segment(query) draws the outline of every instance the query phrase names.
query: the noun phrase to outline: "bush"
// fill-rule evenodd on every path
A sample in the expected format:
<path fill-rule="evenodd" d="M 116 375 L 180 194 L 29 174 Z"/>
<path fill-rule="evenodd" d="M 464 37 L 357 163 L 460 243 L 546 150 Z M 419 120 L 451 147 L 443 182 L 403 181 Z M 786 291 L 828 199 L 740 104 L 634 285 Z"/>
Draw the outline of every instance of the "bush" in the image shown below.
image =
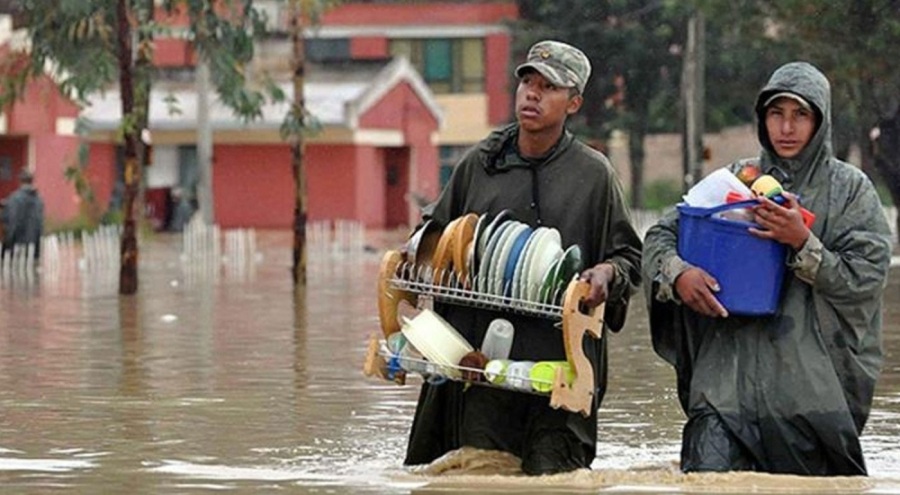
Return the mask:
<path fill-rule="evenodd" d="M 61 222 L 45 222 L 44 234 L 59 234 L 67 232 L 72 232 L 76 238 L 80 238 L 82 233 L 86 231 L 93 231 L 96 227 L 96 223 L 87 216 L 85 215 L 80 215 L 72 219 Z"/>
<path fill-rule="evenodd" d="M 679 183 L 671 180 L 658 180 L 644 185 L 644 209 L 657 211 L 665 209 L 674 205 L 682 200 L 683 191 Z"/>

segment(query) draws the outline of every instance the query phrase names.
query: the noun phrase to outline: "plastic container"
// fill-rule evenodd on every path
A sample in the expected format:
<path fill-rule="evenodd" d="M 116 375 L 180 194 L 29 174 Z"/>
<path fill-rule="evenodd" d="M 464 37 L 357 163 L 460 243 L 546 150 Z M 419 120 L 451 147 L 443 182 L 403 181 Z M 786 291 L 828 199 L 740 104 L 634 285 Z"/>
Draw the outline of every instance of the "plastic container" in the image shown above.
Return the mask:
<path fill-rule="evenodd" d="M 491 322 L 485 334 L 480 351 L 490 360 L 501 359 L 507 359 L 510 353 L 514 337 L 514 327 L 507 319 L 497 318 Z"/>
<path fill-rule="evenodd" d="M 677 206 L 680 216 L 679 222 L 678 253 L 682 259 L 709 272 L 718 282 L 721 290 L 715 295 L 730 314 L 760 316 L 773 314 L 777 310 L 786 265 L 787 247 L 776 241 L 758 238 L 747 232 L 750 227 L 760 227 L 754 223 L 717 218 L 716 214 L 733 209 L 744 208 L 756 204 L 755 199 L 708 208 L 692 207 L 682 203 Z"/>
<path fill-rule="evenodd" d="M 714 171 L 694 185 L 683 198 L 684 202 L 688 205 L 695 207 L 705 208 L 714 207 L 723 203 L 728 193 L 732 192 L 749 197 L 751 196 L 751 190 L 736 176 L 726 168 L 721 168 Z"/>
<path fill-rule="evenodd" d="M 505 383 L 512 388 L 526 391 L 530 391 L 532 387 L 530 379 L 530 372 L 535 363 L 532 361 L 512 361 L 507 365 Z"/>
<path fill-rule="evenodd" d="M 575 377 L 575 373 L 571 365 L 566 361 L 541 361 L 535 363 L 532 367 L 529 374 L 532 387 L 535 391 L 547 393 L 551 391 L 555 381 L 557 369 L 562 369 L 564 378 L 567 384 L 571 385 Z"/>
<path fill-rule="evenodd" d="M 488 361 L 486 364 L 483 373 L 486 380 L 491 383 L 499 385 L 505 383 L 508 366 L 513 362 L 507 359 L 496 359 Z"/>
<path fill-rule="evenodd" d="M 404 317 L 401 331 L 408 341 L 429 361 L 443 367 L 447 368 L 447 375 L 452 378 L 456 378 L 459 374 L 455 367 L 466 354 L 474 350 L 465 339 L 453 326 L 432 310 L 424 309 L 412 319 Z"/>

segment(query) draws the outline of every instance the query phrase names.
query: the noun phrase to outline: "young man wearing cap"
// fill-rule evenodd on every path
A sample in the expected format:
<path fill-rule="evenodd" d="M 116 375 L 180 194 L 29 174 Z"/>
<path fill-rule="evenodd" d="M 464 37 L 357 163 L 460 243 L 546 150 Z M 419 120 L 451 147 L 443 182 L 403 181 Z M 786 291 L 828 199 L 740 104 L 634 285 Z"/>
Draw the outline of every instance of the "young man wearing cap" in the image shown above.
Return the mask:
<path fill-rule="evenodd" d="M 463 157 L 438 200 L 425 210 L 425 216 L 444 224 L 467 213 L 496 215 L 507 208 L 514 218 L 535 228 L 542 225 L 559 229 L 563 246 L 579 245 L 586 267 L 581 277 L 591 282 L 590 307 L 606 302 L 606 330 L 620 330 L 629 298 L 638 285 L 641 243 L 631 224 L 622 188 L 606 156 L 577 140 L 565 127 L 567 117 L 579 111 L 591 69 L 589 60 L 579 49 L 557 41 L 541 41 L 530 48 L 526 62 L 515 70 L 518 81 L 515 99 L 516 122 L 492 133 Z M 549 407 L 549 397 L 480 386 L 467 387 L 455 382 L 423 385 L 410 437 L 405 464 L 426 464 L 452 450 L 465 446 L 509 452 L 521 458 L 524 473 L 545 474 L 589 467 L 595 455 L 597 433 L 596 412 L 606 388 L 606 339 L 587 339 L 584 348 L 594 367 L 597 390 L 590 416 Z M 516 332 L 510 356 L 511 360 L 546 361 L 566 359 L 561 332 L 553 320 L 469 307 L 436 304 L 436 309 L 478 349 L 490 322 L 499 316 L 512 321 Z"/>
<path fill-rule="evenodd" d="M 646 233 L 643 271 L 655 351 L 676 368 L 680 402 L 688 418 L 683 435 L 681 466 L 684 471 L 750 470 L 808 475 L 862 475 L 866 473 L 859 437 L 869 415 L 875 383 L 881 369 L 882 296 L 889 267 L 891 248 L 890 230 L 874 187 L 863 171 L 832 156 L 830 84 L 824 75 L 810 64 L 797 61 L 780 67 L 756 98 L 757 130 L 762 150 L 760 156 L 729 165 L 735 173 L 748 163 L 758 164 L 763 172 L 778 178 L 786 192 L 784 206 L 764 197 L 754 209 L 757 227 L 749 233 L 788 245 L 787 269 L 776 314 L 764 317 L 730 316 L 715 297 L 719 282 L 703 269 L 691 266 L 677 256 L 678 213 L 669 213 Z M 805 227 L 800 211 L 799 201 L 816 216 L 811 228 Z"/>

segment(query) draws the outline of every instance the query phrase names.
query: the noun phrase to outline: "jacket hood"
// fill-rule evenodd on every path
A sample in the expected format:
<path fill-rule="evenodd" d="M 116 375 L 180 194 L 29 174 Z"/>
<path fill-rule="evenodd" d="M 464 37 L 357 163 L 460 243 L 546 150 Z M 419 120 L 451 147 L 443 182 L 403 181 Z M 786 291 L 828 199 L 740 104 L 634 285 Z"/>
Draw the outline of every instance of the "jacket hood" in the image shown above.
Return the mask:
<path fill-rule="evenodd" d="M 518 123 L 512 123 L 491 133 L 479 146 L 479 151 L 482 155 L 482 165 L 488 174 L 500 173 L 518 167 L 529 168 L 536 162 L 527 160 L 519 156 L 516 145 L 519 129 Z M 560 139 L 548 155 L 540 159 L 541 163 L 551 160 L 566 150 L 574 140 L 574 136 L 565 128 Z"/>
<path fill-rule="evenodd" d="M 787 174 L 796 186 L 808 179 L 817 165 L 830 159 L 833 154 L 832 143 L 831 96 L 830 83 L 822 72 L 808 62 L 792 62 L 782 66 L 774 72 L 765 86 L 759 93 L 755 104 L 758 138 L 763 148 L 761 159 L 765 170 L 774 165 Z M 765 123 L 765 104 L 771 96 L 780 92 L 789 92 L 801 96 L 812 106 L 817 118 L 817 128 L 806 147 L 796 157 L 789 159 L 779 157 L 775 152 L 768 135 Z"/>

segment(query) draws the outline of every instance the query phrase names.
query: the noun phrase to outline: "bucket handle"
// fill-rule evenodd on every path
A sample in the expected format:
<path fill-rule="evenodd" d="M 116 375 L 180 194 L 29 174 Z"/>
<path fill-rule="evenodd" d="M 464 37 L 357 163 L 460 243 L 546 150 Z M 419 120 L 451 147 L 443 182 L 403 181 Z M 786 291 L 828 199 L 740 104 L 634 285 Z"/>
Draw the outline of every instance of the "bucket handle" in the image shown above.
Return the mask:
<path fill-rule="evenodd" d="M 710 216 L 725 211 L 742 208 L 751 207 L 760 203 L 755 199 L 749 199 L 737 202 L 723 204 L 710 208 L 704 210 L 703 214 L 697 216 Z"/>

